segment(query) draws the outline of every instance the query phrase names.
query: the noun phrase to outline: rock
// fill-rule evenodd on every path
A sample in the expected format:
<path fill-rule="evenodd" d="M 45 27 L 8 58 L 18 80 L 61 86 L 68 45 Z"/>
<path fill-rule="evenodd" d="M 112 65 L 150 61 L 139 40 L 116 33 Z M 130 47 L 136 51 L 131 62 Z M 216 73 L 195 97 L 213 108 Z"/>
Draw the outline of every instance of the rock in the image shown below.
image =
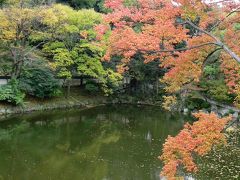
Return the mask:
<path fill-rule="evenodd" d="M 12 110 L 10 109 L 5 109 L 5 113 L 7 114 L 11 114 L 12 112 Z"/>
<path fill-rule="evenodd" d="M 5 109 L 0 109 L 0 114 L 5 114 Z"/>
<path fill-rule="evenodd" d="M 238 112 L 234 112 L 232 116 L 233 116 L 233 118 L 237 119 L 238 117 Z"/>
<path fill-rule="evenodd" d="M 229 113 L 229 109 L 221 109 L 217 112 L 219 112 L 219 114 L 223 116 Z"/>
<path fill-rule="evenodd" d="M 212 113 L 213 112 L 217 112 L 217 108 L 218 109 L 216 105 L 212 105 L 211 108 Z"/>

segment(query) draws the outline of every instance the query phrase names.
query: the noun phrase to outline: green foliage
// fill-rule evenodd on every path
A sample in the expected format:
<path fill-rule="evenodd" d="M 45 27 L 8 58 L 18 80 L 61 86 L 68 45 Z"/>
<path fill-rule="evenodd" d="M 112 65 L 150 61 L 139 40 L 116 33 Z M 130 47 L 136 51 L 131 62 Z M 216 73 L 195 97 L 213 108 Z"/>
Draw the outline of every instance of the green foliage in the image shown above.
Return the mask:
<path fill-rule="evenodd" d="M 79 9 L 84 8 L 95 8 L 93 7 L 97 4 L 97 0 L 69 0 L 70 5 L 75 8 Z"/>
<path fill-rule="evenodd" d="M 122 81 L 122 75 L 121 75 L 118 73 L 117 73 L 110 69 L 106 69 L 100 82 L 101 84 L 101 88 L 103 92 L 107 95 L 111 94 L 121 85 Z"/>
<path fill-rule="evenodd" d="M 129 76 L 140 81 L 156 82 L 157 78 L 158 80 L 162 73 L 164 72 L 159 68 L 160 62 L 157 60 L 147 63 L 144 63 L 144 61 L 143 57 L 139 54 L 140 55 L 135 55 L 137 56 L 133 58 L 129 64 L 129 71 L 127 72 Z"/>
<path fill-rule="evenodd" d="M 201 80 L 200 85 L 204 90 L 205 88 L 205 94 L 210 98 L 220 102 L 231 103 L 234 101 L 234 97 L 233 95 L 229 93 L 229 90 L 224 80 L 224 76 L 219 67 L 220 66 L 218 61 L 215 62 L 209 65 L 205 66 L 204 70 L 203 77 Z"/>
<path fill-rule="evenodd" d="M 20 90 L 18 81 L 16 79 L 12 79 L 7 85 L 4 85 L 0 87 L 0 101 L 8 102 L 13 104 L 16 105 L 22 104 L 25 96 L 25 94 Z"/>
<path fill-rule="evenodd" d="M 56 41 L 54 42 L 49 42 L 44 45 L 44 47 L 43 51 L 49 55 L 50 56 L 53 54 L 51 53 L 57 49 L 65 48 L 65 44 L 62 42 Z"/>
<path fill-rule="evenodd" d="M 235 25 L 235 29 L 238 30 L 240 30 L 240 23 L 236 23 Z"/>
<path fill-rule="evenodd" d="M 0 6 L 2 1 L 3 3 L 3 5 L 8 6 L 20 6 L 20 3 L 22 7 L 34 7 L 43 5 L 47 4 L 49 5 L 53 3 L 55 1 L 51 0 L 0 0 Z"/>
<path fill-rule="evenodd" d="M 124 0 L 124 5 L 128 7 L 129 6 L 137 6 L 138 5 L 138 1 L 136 0 Z"/>
<path fill-rule="evenodd" d="M 54 51 L 55 56 L 54 54 L 53 60 L 55 61 L 54 66 L 55 66 L 58 73 L 59 77 L 63 77 L 69 79 L 72 77 L 72 66 L 74 63 L 73 57 L 72 56 L 72 52 L 71 52 L 68 50 L 63 48 L 59 48 Z"/>
<path fill-rule="evenodd" d="M 66 2 L 70 4 L 69 5 L 76 9 L 90 9 L 94 8 L 97 12 L 105 12 L 109 11 L 104 7 L 104 0 L 59 0 L 59 2 L 64 2 L 62 3 Z"/>
<path fill-rule="evenodd" d="M 207 109 L 211 107 L 209 103 L 208 103 L 202 99 L 198 98 L 188 98 L 185 103 L 187 108 L 192 111 L 192 110 Z"/>
<path fill-rule="evenodd" d="M 40 98 L 48 98 L 56 96 L 60 94 L 60 85 L 58 81 L 59 80 L 56 80 L 52 72 L 46 67 L 31 67 L 33 68 L 29 68 L 25 69 L 20 78 L 20 88 L 25 92 L 30 95 Z"/>
<path fill-rule="evenodd" d="M 103 51 L 100 47 L 87 43 L 82 43 L 81 45 L 77 45 L 73 50 L 75 57 L 73 57 L 75 60 L 77 66 L 77 70 L 81 75 L 90 76 L 88 77 L 98 78 L 103 76 L 105 72 L 105 71 L 102 65 L 101 60 L 100 62 L 103 52 Z"/>
<path fill-rule="evenodd" d="M 205 66 L 204 71 L 204 75 L 207 76 L 215 76 L 219 74 L 220 73 L 220 69 L 215 65 L 207 65 L 209 66 Z"/>
<path fill-rule="evenodd" d="M 87 9 L 76 11 L 70 8 L 63 6 L 59 5 L 54 7 L 62 11 L 66 20 L 61 27 L 55 29 L 54 33 L 52 35 L 54 38 L 43 46 L 43 52 L 46 53 L 46 57 L 54 59 L 52 66 L 56 71 L 59 77 L 70 79 L 75 75 L 94 79 L 98 82 L 101 89 L 104 93 L 108 94 L 112 93 L 112 88 L 116 86 L 120 82 L 121 78 L 119 74 L 114 72 L 110 69 L 104 68 L 103 64 L 101 60 L 104 54 L 104 48 L 98 45 L 96 41 L 97 34 L 94 27 L 102 22 L 102 15 L 98 13 L 93 10 L 87 10 Z M 55 28 L 55 24 L 47 23 L 46 25 L 50 27 Z M 62 17 L 56 14 L 57 19 Z"/>
<path fill-rule="evenodd" d="M 206 88 L 207 89 L 206 94 L 207 92 L 207 95 L 216 100 L 222 102 L 229 102 L 233 101 L 234 97 L 229 94 L 229 90 L 225 83 L 223 79 L 219 79 L 221 80 L 209 80 L 203 83 L 202 82 L 202 87 Z"/>
<path fill-rule="evenodd" d="M 1 49 L 1 46 L 0 49 L 0 53 L 1 51 L 0 60 L 0 65 L 1 63 L 0 68 L 0 75 L 5 75 L 10 74 L 11 70 L 12 59 L 10 58 L 9 58 L 8 54 L 7 54 L 5 49 Z"/>
<path fill-rule="evenodd" d="M 0 0 L 0 8 L 3 4 L 4 6 L 4 3 L 7 1 L 5 0 Z"/>
<path fill-rule="evenodd" d="M 209 95 L 213 97 L 214 98 L 219 101 L 224 102 L 226 101 L 227 102 L 231 101 L 232 99 L 229 95 L 229 90 L 225 83 L 222 81 L 212 81 L 208 83 L 211 87 L 208 91 Z"/>
<path fill-rule="evenodd" d="M 94 83 L 89 82 L 85 85 L 85 89 L 90 93 L 93 94 L 98 92 L 99 90 L 99 89 L 96 83 L 92 82 Z"/>
<path fill-rule="evenodd" d="M 101 48 L 99 48 L 91 42 L 96 38 L 96 33 L 94 30 L 94 26 L 102 21 L 101 15 L 92 10 L 86 10 L 75 11 L 67 7 L 63 6 L 57 6 L 56 8 L 62 11 L 65 15 L 66 20 L 63 25 L 55 30 L 53 36 L 57 36 L 52 41 L 45 44 L 43 50 L 49 57 L 53 57 L 54 62 L 53 66 L 57 71 L 59 76 L 69 79 L 74 75 L 81 75 L 93 77 L 95 78 L 99 77 L 104 70 L 100 61 L 103 51 Z M 56 26 L 53 24 L 47 24 L 50 26 Z M 57 15 L 56 16 L 58 18 L 62 18 Z"/>
<path fill-rule="evenodd" d="M 0 128 L 0 141 L 9 140 L 14 136 L 25 132 L 28 130 L 29 130 L 30 124 L 29 122 L 23 121 L 19 124 L 11 126 L 8 129 L 4 129 Z"/>

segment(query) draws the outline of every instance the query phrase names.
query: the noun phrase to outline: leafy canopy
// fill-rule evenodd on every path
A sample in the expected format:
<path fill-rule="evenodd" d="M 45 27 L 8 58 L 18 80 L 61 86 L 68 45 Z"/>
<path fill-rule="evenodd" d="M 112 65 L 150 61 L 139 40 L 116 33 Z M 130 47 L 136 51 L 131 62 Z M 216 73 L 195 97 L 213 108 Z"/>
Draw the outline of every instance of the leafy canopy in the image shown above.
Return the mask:
<path fill-rule="evenodd" d="M 226 139 L 222 131 L 227 123 L 232 117 L 222 118 L 218 118 L 214 113 L 208 114 L 201 112 L 193 115 L 199 120 L 195 122 L 194 121 L 193 125 L 186 124 L 183 130 L 175 137 L 169 136 L 164 144 L 163 153 L 160 158 L 164 162 L 164 166 L 161 175 L 165 176 L 169 179 L 176 179 L 177 173 L 177 167 L 183 166 L 184 170 L 188 172 L 197 172 L 198 168 L 194 161 L 194 155 L 196 154 L 202 156 L 207 154 L 212 148 L 215 145 L 226 143 Z"/>
<path fill-rule="evenodd" d="M 167 70 L 161 81 L 167 85 L 165 89 L 169 94 L 179 92 L 186 86 L 190 84 L 198 84 L 202 74 L 203 67 L 209 54 L 217 49 L 221 51 L 221 63 L 222 70 L 226 76 L 225 80 L 232 93 L 239 94 L 239 65 L 235 60 L 240 60 L 239 39 L 240 37 L 238 27 L 238 22 L 239 18 L 238 7 L 239 3 L 231 1 L 221 1 L 221 6 L 216 2 L 212 1 L 188 0 L 177 0 L 173 1 L 165 0 L 157 0 L 153 1 L 145 0 L 133 0 L 129 1 L 121 0 L 105 0 L 105 6 L 113 10 L 105 16 L 104 21 L 112 25 L 112 31 L 109 39 L 108 48 L 104 59 L 110 61 L 113 56 L 120 56 L 122 60 L 118 65 L 118 70 L 122 73 L 128 70 L 129 62 L 133 59 L 136 54 L 140 53 L 145 57 L 144 62 L 147 63 L 156 59 L 161 61 L 161 67 Z M 98 27 L 100 36 L 106 32 L 106 26 Z"/>
<path fill-rule="evenodd" d="M 102 15 L 92 10 L 82 10 L 76 11 L 66 6 L 60 5 L 56 5 L 51 8 L 47 10 L 44 14 L 48 14 L 51 12 L 51 19 L 45 19 L 44 24 L 52 31 L 48 31 L 47 37 L 53 37 L 50 41 L 43 46 L 43 50 L 49 58 L 51 58 L 54 60 L 51 64 L 53 68 L 57 71 L 59 76 L 66 78 L 70 78 L 75 75 L 84 77 L 88 77 L 96 79 L 101 85 L 102 90 L 107 94 L 112 92 L 108 85 L 114 86 L 119 83 L 121 78 L 120 74 L 116 73 L 109 69 L 104 68 L 101 60 L 103 56 L 105 51 L 104 47 L 100 46 L 97 41 L 97 33 L 94 27 L 102 22 Z M 57 20 L 55 22 L 51 20 L 52 18 Z"/>

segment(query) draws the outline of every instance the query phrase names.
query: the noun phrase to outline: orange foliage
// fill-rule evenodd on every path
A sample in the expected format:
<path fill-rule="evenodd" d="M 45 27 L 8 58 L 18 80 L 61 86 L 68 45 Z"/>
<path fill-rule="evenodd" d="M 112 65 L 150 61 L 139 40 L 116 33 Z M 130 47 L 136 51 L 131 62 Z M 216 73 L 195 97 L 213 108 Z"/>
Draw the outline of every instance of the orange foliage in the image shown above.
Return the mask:
<path fill-rule="evenodd" d="M 197 167 L 194 161 L 193 155 L 195 154 L 201 156 L 207 154 L 211 149 L 213 145 L 224 143 L 226 142 L 225 137 L 223 133 L 221 133 L 226 124 L 232 117 L 222 118 L 218 118 L 216 114 L 212 113 L 208 114 L 201 112 L 193 115 L 199 120 L 195 122 L 194 121 L 193 125 L 187 124 L 185 125 L 183 130 L 175 137 L 169 136 L 166 141 L 163 148 L 163 154 L 159 158 L 164 161 L 164 166 L 161 175 L 166 177 L 170 180 L 174 180 L 176 176 L 177 172 L 177 168 L 181 166 L 188 172 L 197 172 Z"/>
<path fill-rule="evenodd" d="M 238 14 L 236 14 L 236 15 L 230 18 L 229 19 L 229 20 L 225 22 L 223 27 L 222 28 L 226 31 L 224 34 L 224 40 L 229 47 L 230 48 L 239 56 L 240 56 L 240 30 L 239 23 L 235 23 L 240 21 L 240 15 Z M 226 77 L 226 83 L 230 89 L 231 93 L 237 93 L 236 90 L 236 86 L 240 84 L 240 66 L 238 62 L 232 61 L 232 57 L 225 53 L 222 53 L 221 56 L 222 61 L 222 65 L 221 67 Z"/>
<path fill-rule="evenodd" d="M 126 6 L 123 0 L 107 0 L 105 5 L 113 10 L 113 11 L 105 16 L 105 21 L 113 25 L 114 27 L 110 39 L 110 45 L 106 54 L 105 59 L 108 60 L 113 55 L 119 55 L 123 57 L 122 64 L 127 64 L 131 59 L 137 52 L 142 52 L 145 56 L 145 62 L 151 61 L 157 58 L 163 59 L 166 55 L 169 55 L 169 53 L 151 53 L 151 55 L 145 52 L 157 51 L 161 50 L 161 46 L 163 46 L 167 49 L 174 49 L 174 45 L 183 41 L 183 40 L 188 38 L 187 34 L 188 30 L 184 29 L 182 25 L 175 25 L 176 17 L 180 16 L 182 11 L 181 9 L 175 6 L 168 0 L 157 0 L 153 1 L 145 0 L 138 0 L 135 5 Z"/>
<path fill-rule="evenodd" d="M 181 89 L 182 86 L 193 81 L 198 82 L 200 77 L 202 73 L 202 67 L 205 60 L 208 55 L 214 48 L 213 46 L 207 46 L 196 49 L 190 50 L 189 50 L 179 53 L 177 53 L 177 57 L 173 58 L 169 58 L 162 63 L 163 68 L 169 68 L 170 66 L 170 69 L 165 75 L 161 81 L 167 84 L 166 90 L 170 93 L 173 93 Z M 193 39 L 189 39 L 187 43 L 191 46 L 194 46 L 200 43 L 201 44 L 205 43 L 210 41 L 210 38 L 208 36 L 204 35 L 204 36 L 192 38 Z"/>
<path fill-rule="evenodd" d="M 205 46 L 198 49 L 192 49 L 188 51 L 181 51 L 181 53 L 171 52 L 162 52 L 162 50 L 173 50 L 176 44 L 185 41 L 190 48 L 193 45 L 198 45 L 203 43 L 214 42 L 214 39 L 202 33 L 193 36 L 189 36 L 188 31 L 183 24 L 176 23 L 176 18 L 195 20 L 199 17 L 199 22 L 198 26 L 205 30 L 208 26 L 217 22 L 222 22 L 220 27 L 228 30 L 225 36 L 226 43 L 229 43 L 229 47 L 239 52 L 239 35 L 236 39 L 236 32 L 227 27 L 235 22 L 239 22 L 238 16 L 226 17 L 238 4 L 227 0 L 223 2 L 221 8 L 215 2 L 217 1 L 187 0 L 156 0 L 152 1 L 146 0 L 140 0 L 128 1 L 129 2 L 133 2 L 127 5 L 125 0 L 105 0 L 105 6 L 113 10 L 111 12 L 105 15 L 105 22 L 111 24 L 113 28 L 109 41 L 109 47 L 104 58 L 109 61 L 112 55 L 118 55 L 122 56 L 122 64 L 119 65 L 121 73 L 128 68 L 124 68 L 136 53 L 141 52 L 145 58 L 145 64 L 156 59 L 160 59 L 163 63 L 163 67 L 170 67 L 170 71 L 166 75 L 162 81 L 171 86 L 167 88 L 168 92 L 178 91 L 184 84 L 193 81 L 198 81 L 201 73 L 203 62 L 208 54 L 214 49 L 213 46 Z M 104 25 L 99 30 L 100 34 L 104 34 Z M 223 57 L 227 54 L 223 53 Z M 222 64 L 225 68 L 225 63 Z M 231 85 L 232 80 L 229 80 Z"/>
<path fill-rule="evenodd" d="M 108 46 L 104 59 L 110 61 L 112 56 L 116 55 L 122 58 L 120 63 L 116 67 L 121 74 L 128 70 L 128 64 L 133 59 L 136 54 L 140 53 L 144 59 L 144 64 L 156 60 L 161 61 L 161 67 L 167 70 L 161 81 L 166 85 L 166 92 L 172 94 L 178 92 L 186 85 L 193 82 L 197 83 L 201 77 L 204 63 L 209 54 L 217 48 L 221 48 L 221 57 L 222 61 L 221 68 L 225 75 L 226 83 L 232 93 L 236 94 L 236 105 L 240 100 L 240 65 L 230 56 L 224 51 L 221 43 L 223 43 L 240 57 L 240 27 L 239 22 L 240 18 L 239 11 L 240 4 L 235 1 L 230 0 L 220 1 L 221 5 L 219 7 L 219 1 L 211 0 L 206 1 L 202 0 L 134 0 L 106 0 L 104 5 L 112 10 L 104 16 L 105 22 L 111 25 L 112 29 L 107 46 Z M 189 24 L 179 23 L 182 21 L 191 21 L 195 25 L 204 31 L 201 31 L 193 28 L 189 34 Z M 177 45 L 184 42 L 187 46 L 183 50 L 174 51 Z M 102 26 L 97 28 L 99 29 L 99 39 L 104 34 L 106 27 Z M 232 12 L 238 8 L 238 12 Z M 203 32 L 210 32 L 211 35 Z M 171 106 L 168 100 L 167 104 Z M 218 42 L 221 42 L 219 46 Z"/>
<path fill-rule="evenodd" d="M 239 30 L 233 30 L 234 22 L 239 22 L 239 15 L 236 15 L 228 16 L 230 12 L 234 10 L 239 4 L 230 0 L 221 1 L 221 7 L 213 0 L 204 1 L 202 0 L 140 0 L 127 1 L 128 3 L 124 0 L 105 0 L 105 6 L 111 9 L 111 13 L 105 15 L 105 22 L 111 24 L 113 28 L 109 40 L 109 45 L 105 56 L 105 60 L 110 60 L 111 56 L 116 55 L 122 57 L 122 62 L 118 66 L 119 71 L 123 72 L 127 70 L 127 66 L 136 53 L 141 53 L 145 59 L 144 62 L 147 63 L 157 59 L 163 63 L 162 67 L 169 69 L 162 81 L 168 85 L 167 92 L 172 93 L 181 89 L 185 84 L 193 81 L 198 82 L 202 72 L 202 66 L 207 56 L 217 46 L 209 45 L 194 49 L 178 52 L 166 52 L 163 50 L 174 50 L 176 44 L 183 42 L 187 42 L 187 47 L 196 46 L 203 43 L 215 42 L 215 39 L 203 33 L 196 32 L 190 35 L 184 24 L 176 23 L 177 17 L 186 20 L 199 21 L 198 26 L 202 29 L 209 31 L 209 25 L 219 24 L 218 29 L 227 29 L 224 38 L 227 45 L 235 52 L 239 52 Z M 222 65 L 226 75 L 226 80 L 229 86 L 233 86 L 235 81 L 239 79 L 238 74 L 234 80 L 232 76 L 232 69 L 236 70 L 236 65 L 230 57 L 226 58 L 226 53 L 221 53 L 224 60 Z M 100 34 L 103 34 L 104 31 L 100 29 Z M 237 69 L 238 73 L 234 73 L 234 76 L 240 72 Z M 231 71 L 225 70 L 225 67 Z"/>

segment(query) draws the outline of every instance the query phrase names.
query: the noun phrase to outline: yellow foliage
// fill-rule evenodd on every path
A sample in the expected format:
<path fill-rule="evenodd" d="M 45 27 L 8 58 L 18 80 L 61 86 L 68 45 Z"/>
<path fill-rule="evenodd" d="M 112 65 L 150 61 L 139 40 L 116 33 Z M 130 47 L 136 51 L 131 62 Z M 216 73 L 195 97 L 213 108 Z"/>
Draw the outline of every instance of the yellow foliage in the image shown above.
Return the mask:
<path fill-rule="evenodd" d="M 163 108 L 170 111 L 173 107 L 173 106 L 177 104 L 177 100 L 176 96 L 163 96 L 164 101 L 162 105 Z"/>
<path fill-rule="evenodd" d="M 0 10 L 0 39 L 4 41 L 9 41 L 22 38 L 25 35 L 22 33 L 26 32 L 24 33 L 31 31 L 31 22 L 33 19 L 35 12 L 34 14 L 34 9 L 30 9 L 26 8 L 20 9 L 15 7 L 11 7 L 9 8 L 5 8 Z M 24 32 L 20 31 L 20 28 L 24 28 Z"/>
<path fill-rule="evenodd" d="M 45 8 L 43 7 L 40 12 L 40 16 L 42 17 L 42 23 L 49 26 L 55 26 L 59 24 L 63 24 L 68 18 L 69 14 L 72 14 L 74 12 L 73 9 L 67 6 L 62 5 L 58 4 L 57 4 L 49 8 Z"/>
<path fill-rule="evenodd" d="M 240 108 L 240 85 L 239 84 L 235 86 L 235 92 L 236 96 L 234 101 L 234 105 L 238 108 Z"/>

